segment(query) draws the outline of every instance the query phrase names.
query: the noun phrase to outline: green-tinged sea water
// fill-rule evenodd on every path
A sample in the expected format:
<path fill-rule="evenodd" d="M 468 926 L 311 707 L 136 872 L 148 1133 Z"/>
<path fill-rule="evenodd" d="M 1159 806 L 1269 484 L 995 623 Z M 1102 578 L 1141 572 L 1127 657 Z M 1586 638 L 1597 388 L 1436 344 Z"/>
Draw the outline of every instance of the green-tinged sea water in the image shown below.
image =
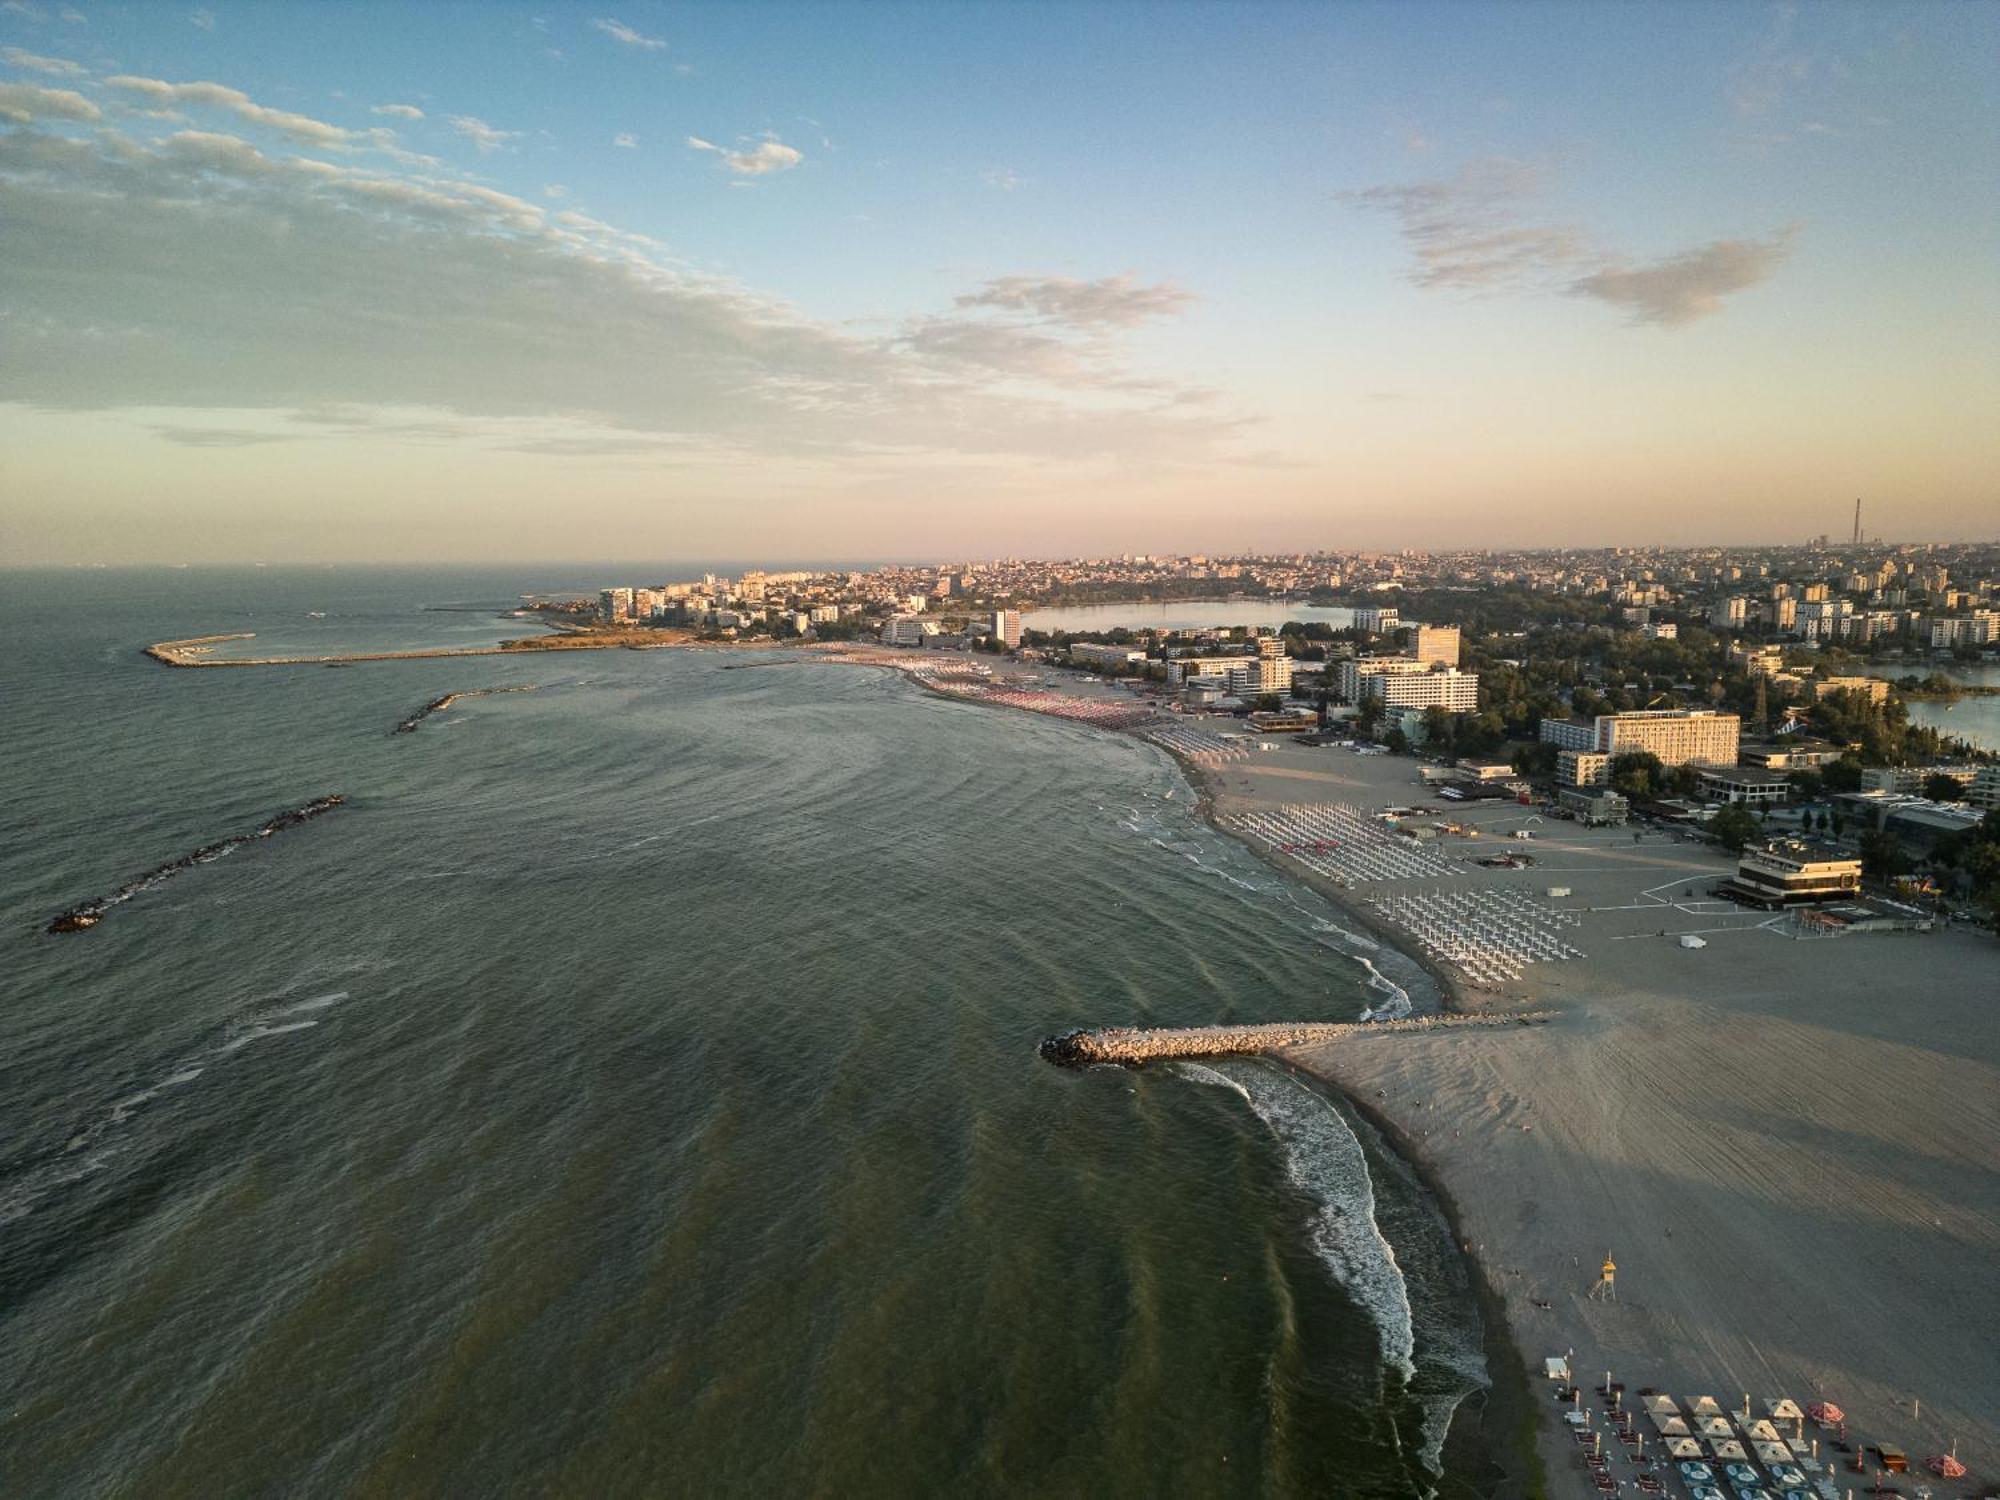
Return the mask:
<path fill-rule="evenodd" d="M 815 664 L 728 670 L 744 653 L 660 651 L 226 671 L 169 671 L 138 655 L 150 639 L 254 629 L 258 651 L 469 643 L 523 632 L 492 617 L 517 594 L 607 581 L 546 574 L 96 572 L 0 575 L 0 1496 L 1416 1496 L 1430 1489 L 1444 1415 L 1481 1376 L 1477 1317 L 1439 1215 L 1336 1103 L 1263 1064 L 1070 1074 L 1035 1058 L 1039 1037 L 1074 1024 L 1350 1016 L 1381 993 L 1333 911 L 1200 823 L 1178 769 L 1138 739 L 930 697 L 882 670 Z M 330 791 L 349 805 L 143 891 L 82 934 L 46 935 L 48 918 L 145 870 Z M 524 682 L 539 690 L 468 700 L 400 736 L 393 724 L 441 693 Z"/>

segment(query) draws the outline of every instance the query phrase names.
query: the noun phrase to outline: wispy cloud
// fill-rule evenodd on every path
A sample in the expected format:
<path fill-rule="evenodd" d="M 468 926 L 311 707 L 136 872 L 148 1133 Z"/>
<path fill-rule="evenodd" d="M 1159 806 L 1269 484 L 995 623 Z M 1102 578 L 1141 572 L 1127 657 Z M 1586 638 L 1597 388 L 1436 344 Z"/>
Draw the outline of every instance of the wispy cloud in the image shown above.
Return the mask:
<path fill-rule="evenodd" d="M 987 170 L 981 174 L 981 180 L 988 186 L 1001 191 L 1011 192 L 1022 186 L 1023 178 L 1011 168 L 1000 167 Z"/>
<path fill-rule="evenodd" d="M 1169 283 L 1144 284 L 1128 273 L 1092 280 L 1058 276 L 1009 276 L 990 280 L 977 290 L 957 297 L 955 305 L 962 309 L 991 308 L 1031 314 L 1042 321 L 1081 327 L 1131 327 L 1152 318 L 1178 314 L 1193 302 L 1193 295 Z"/>
<path fill-rule="evenodd" d="M 374 106 L 370 112 L 376 115 L 416 121 L 425 119 L 424 111 L 416 106 L 403 103 L 388 103 Z"/>
<path fill-rule="evenodd" d="M 614 136 L 612 143 L 616 148 L 625 149 L 637 149 L 639 142 L 634 134 L 621 132 Z"/>
<path fill-rule="evenodd" d="M 52 76 L 77 77 L 85 75 L 87 70 L 73 61 L 34 54 L 17 47 L 10 46 L 0 50 L 0 56 L 9 66 L 41 73 Z"/>
<path fill-rule="evenodd" d="M 1576 280 L 1569 289 L 1575 294 L 1595 298 L 1626 310 L 1632 322 L 1678 328 L 1720 310 L 1723 296 L 1763 283 L 1788 256 L 1797 231 L 1793 225 L 1765 240 L 1718 240 L 1642 266 L 1606 268 Z"/>
<path fill-rule="evenodd" d="M 1678 328 L 1719 310 L 1723 296 L 1763 282 L 1786 257 L 1795 231 L 1789 229 L 1767 240 L 1719 240 L 1639 265 L 1574 224 L 1541 221 L 1537 210 L 1543 186 L 1542 173 L 1527 164 L 1502 158 L 1470 163 L 1448 178 L 1383 185 L 1341 195 L 1353 206 L 1389 213 L 1415 259 L 1409 276 L 1418 287 L 1481 293 L 1535 291 L 1572 293 L 1624 308 L 1633 323 Z"/>
<path fill-rule="evenodd" d="M 594 28 L 629 48 L 648 51 L 659 51 L 667 48 L 668 43 L 663 39 L 646 35 L 614 18 L 596 18 L 590 23 Z"/>
<path fill-rule="evenodd" d="M 736 149 L 727 148 L 691 134 L 686 139 L 686 145 L 695 150 L 716 154 L 730 171 L 740 176 L 760 176 L 797 167 L 804 159 L 802 152 L 773 137 L 767 137 L 750 145 Z"/>
<path fill-rule="evenodd" d="M 215 30 L 217 25 L 217 18 L 214 12 L 206 8 L 198 8 L 190 13 L 188 17 L 189 23 L 199 29 L 211 32 Z"/>
<path fill-rule="evenodd" d="M 143 99 L 156 110 L 182 105 L 209 107 L 224 110 L 244 121 L 277 131 L 300 145 L 336 149 L 351 144 L 354 135 L 346 129 L 307 116 L 259 105 L 241 91 L 212 82 L 171 83 L 151 78 L 121 75 L 106 79 L 107 86 Z"/>
<path fill-rule="evenodd" d="M 1525 207 L 1541 193 L 1541 173 L 1524 163 L 1504 158 L 1469 163 L 1450 178 L 1382 185 L 1342 195 L 1351 205 L 1392 215 L 1417 261 L 1411 277 L 1419 286 L 1482 289 L 1546 282 L 1551 273 L 1589 258 L 1588 238 L 1574 226 L 1521 223 Z"/>
<path fill-rule="evenodd" d="M 75 91 L 12 83 L 0 83 L 0 120 L 24 125 L 38 119 L 51 119 L 92 122 L 101 118 L 99 107 Z"/>
<path fill-rule="evenodd" d="M 522 132 L 498 129 L 477 117 L 466 115 L 449 116 L 449 124 L 454 131 L 472 142 L 481 154 L 489 154 L 501 149 L 510 141 L 519 138 Z"/>

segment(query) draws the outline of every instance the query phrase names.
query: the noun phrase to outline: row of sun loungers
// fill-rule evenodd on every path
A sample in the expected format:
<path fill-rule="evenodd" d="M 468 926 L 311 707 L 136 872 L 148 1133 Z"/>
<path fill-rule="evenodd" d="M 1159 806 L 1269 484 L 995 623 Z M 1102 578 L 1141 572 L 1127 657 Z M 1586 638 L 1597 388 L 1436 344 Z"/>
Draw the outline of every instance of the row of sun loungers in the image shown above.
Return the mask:
<path fill-rule="evenodd" d="M 1578 913 L 1556 909 L 1526 892 L 1501 888 L 1480 888 L 1459 891 L 1387 895 L 1372 903 L 1388 918 L 1412 934 L 1429 954 L 1458 968 L 1473 984 L 1494 985 L 1517 979 L 1528 964 L 1582 958 L 1583 952 L 1564 939 L 1563 932 L 1581 922 Z"/>
<path fill-rule="evenodd" d="M 1241 737 L 1226 737 L 1207 730 L 1176 724 L 1168 724 L 1146 731 L 1146 737 L 1168 749 L 1200 764 L 1214 765 L 1249 756 L 1248 746 Z"/>
<path fill-rule="evenodd" d="M 1391 832 L 1381 820 L 1342 803 L 1288 804 L 1275 809 L 1242 814 L 1230 820 L 1233 825 L 1346 888 L 1365 882 L 1439 878 L 1456 872 L 1457 864 L 1442 852 Z"/>

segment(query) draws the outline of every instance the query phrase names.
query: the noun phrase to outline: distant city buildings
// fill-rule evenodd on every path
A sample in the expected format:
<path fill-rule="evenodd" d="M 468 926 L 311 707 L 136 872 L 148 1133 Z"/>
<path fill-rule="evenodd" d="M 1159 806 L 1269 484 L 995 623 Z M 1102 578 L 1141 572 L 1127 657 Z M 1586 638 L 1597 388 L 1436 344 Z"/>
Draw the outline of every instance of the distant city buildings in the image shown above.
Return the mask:
<path fill-rule="evenodd" d="M 994 611 L 991 621 L 992 636 L 1009 650 L 1018 648 L 1021 642 L 1022 625 L 1020 611 L 1008 609 Z"/>

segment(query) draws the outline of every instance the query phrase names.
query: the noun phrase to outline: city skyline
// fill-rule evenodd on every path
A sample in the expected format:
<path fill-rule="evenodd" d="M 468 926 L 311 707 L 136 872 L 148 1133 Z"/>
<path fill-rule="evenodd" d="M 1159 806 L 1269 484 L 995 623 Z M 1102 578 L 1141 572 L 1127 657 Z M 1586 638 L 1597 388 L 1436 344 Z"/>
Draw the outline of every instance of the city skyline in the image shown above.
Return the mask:
<path fill-rule="evenodd" d="M 1981 68 L 2000 32 L 1991 8 L 1197 7 L 1117 7 L 111 8 L 21 1 L 0 12 L 0 554 L 15 563 L 1029 556 L 1414 548 L 1791 543 L 1846 527 L 1857 494 L 1872 538 L 1967 540 L 1993 535 L 1995 203 L 1983 167 L 1999 143 Z"/>

